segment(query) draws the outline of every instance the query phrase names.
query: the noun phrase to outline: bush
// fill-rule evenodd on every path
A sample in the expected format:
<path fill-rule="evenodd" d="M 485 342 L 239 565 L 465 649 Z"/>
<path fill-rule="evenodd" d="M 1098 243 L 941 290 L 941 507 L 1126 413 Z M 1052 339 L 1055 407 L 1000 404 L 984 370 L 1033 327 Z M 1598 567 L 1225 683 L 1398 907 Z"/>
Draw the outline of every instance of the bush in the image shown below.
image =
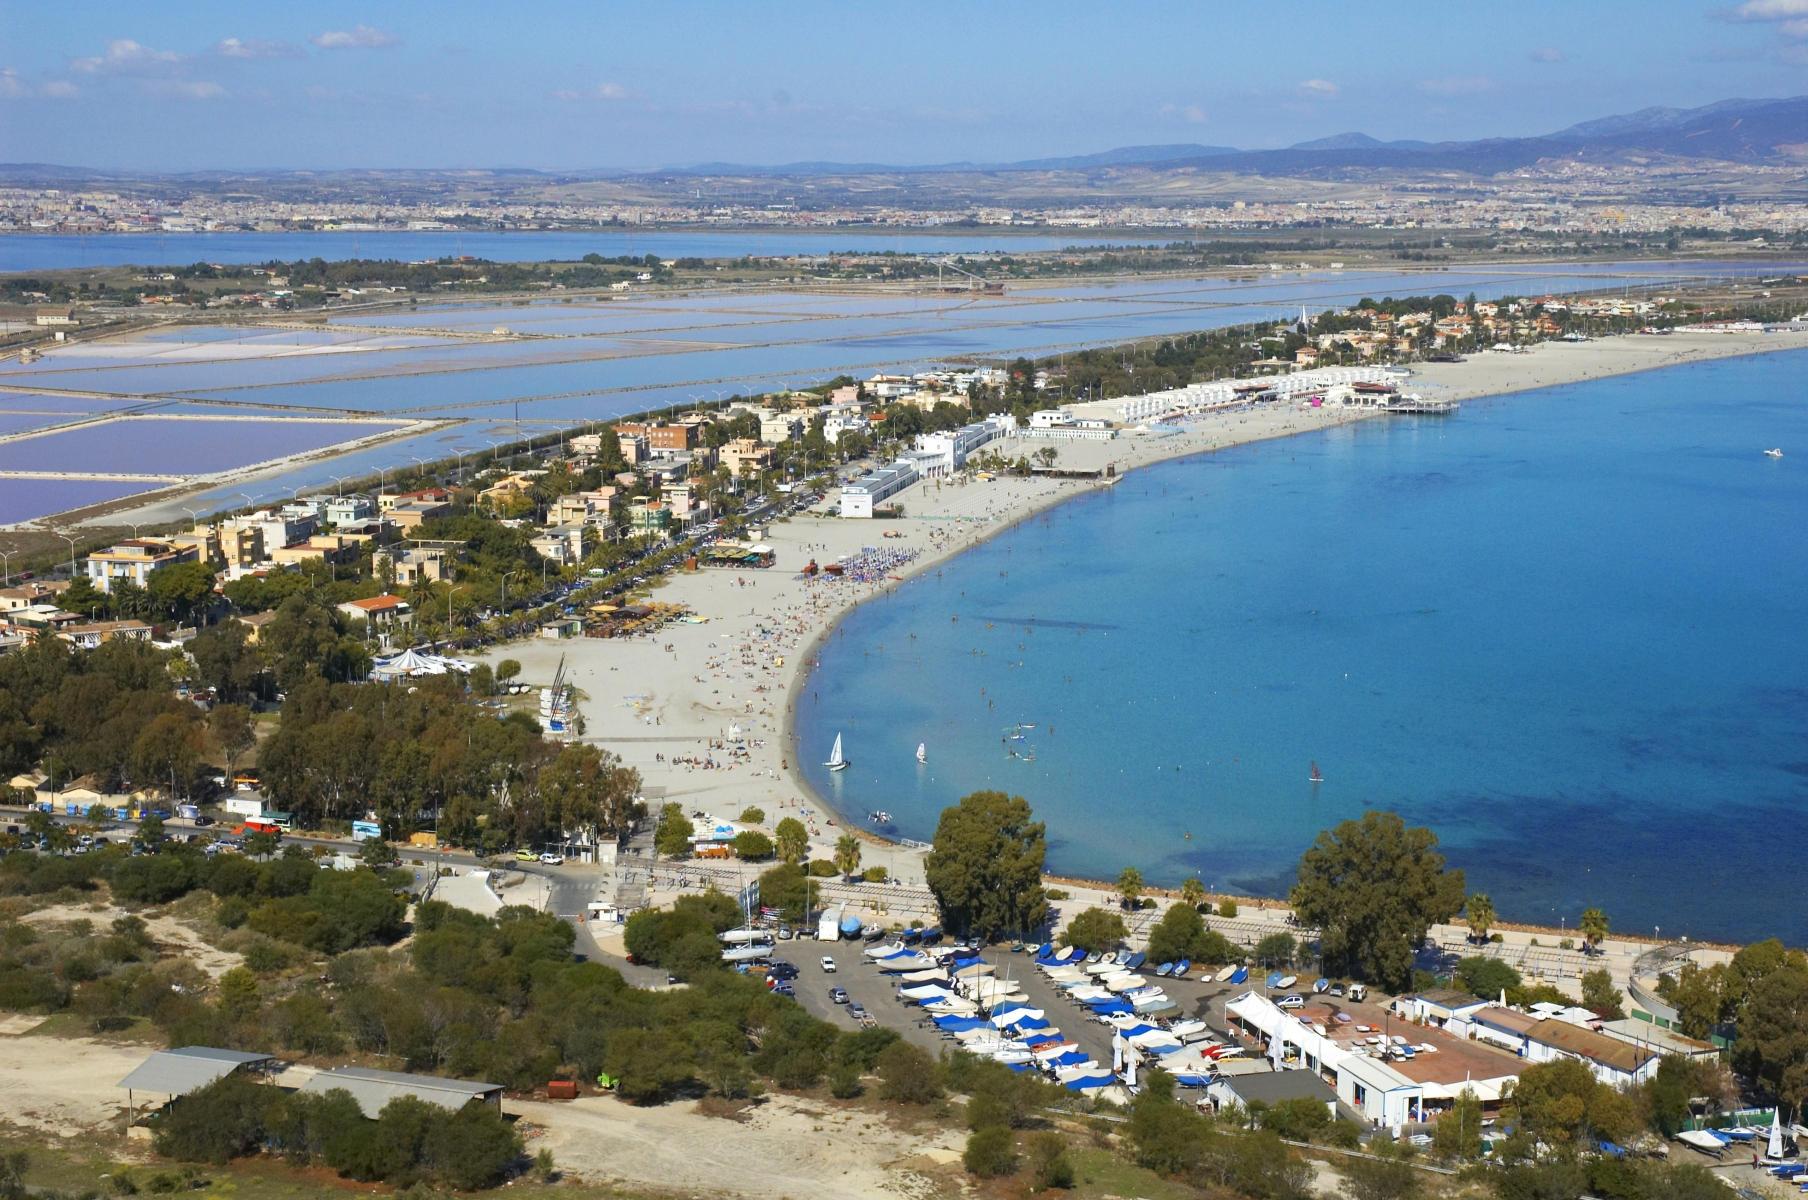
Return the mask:
<path fill-rule="evenodd" d="M 1404 1200 L 1417 1194 L 1422 1186 L 1423 1176 L 1417 1168 L 1405 1161 L 1350 1158 L 1344 1163 L 1345 1189 L 1351 1200 Z"/>
<path fill-rule="evenodd" d="M 115 897 L 124 901 L 151 904 L 166 903 L 183 895 L 196 886 L 196 873 L 184 857 L 174 853 L 158 853 L 126 859 L 115 868 L 110 882 Z"/>
<path fill-rule="evenodd" d="M 1016 1169 L 1017 1159 L 1011 1130 L 1007 1127 L 995 1126 L 974 1131 L 970 1136 L 963 1156 L 963 1163 L 967 1170 L 982 1178 L 993 1178 L 1013 1173 Z"/>
<path fill-rule="evenodd" d="M 1510 991 L 1520 987 L 1522 980 L 1519 972 L 1509 964 L 1497 959 L 1479 955 L 1462 958 L 1457 965 L 1456 982 L 1464 989 L 1476 996 L 1487 999 L 1497 998 L 1503 990 Z"/>
<path fill-rule="evenodd" d="M 1081 948 L 1089 953 L 1106 951 L 1116 946 L 1127 936 L 1127 930 L 1121 915 L 1095 907 L 1086 910 L 1076 916 L 1060 937 L 1061 944 Z"/>
<path fill-rule="evenodd" d="M 873 866 L 866 869 L 863 877 L 866 882 L 883 883 L 888 879 L 888 869 L 883 866 Z"/>
<path fill-rule="evenodd" d="M 906 1104 L 921 1105 L 937 1099 L 942 1095 L 938 1064 L 923 1050 L 900 1040 L 885 1048 L 877 1057 L 875 1067 L 882 1081 L 880 1095 L 882 1099 Z"/>
<path fill-rule="evenodd" d="M 860 1096 L 863 1091 L 859 1067 L 849 1063 L 837 1063 L 829 1069 L 828 1076 L 831 1095 L 840 1099 L 851 1099 Z"/>
<path fill-rule="evenodd" d="M 815 878 L 829 878 L 838 876 L 840 872 L 834 863 L 829 860 L 814 860 L 807 864 L 808 875 Z"/>
<path fill-rule="evenodd" d="M 762 873 L 760 877 L 760 902 L 762 906 L 779 909 L 783 920 L 790 922 L 802 921 L 807 908 L 817 908 L 819 899 L 819 885 L 809 879 L 802 867 L 791 863 L 783 863 Z"/>
<path fill-rule="evenodd" d="M 679 812 L 668 811 L 663 814 L 655 835 L 654 845 L 657 853 L 670 858 L 682 858 L 690 853 L 691 845 L 689 840 L 695 831 L 691 821 Z"/>
<path fill-rule="evenodd" d="M 902 1038 L 896 1030 L 882 1026 L 874 1026 L 857 1032 L 842 1033 L 836 1040 L 833 1053 L 837 1062 L 854 1065 L 863 1071 L 873 1071 L 882 1052 Z"/>
<path fill-rule="evenodd" d="M 200 1162 L 222 1165 L 259 1147 L 265 1139 L 264 1112 L 272 1097 L 270 1089 L 235 1072 L 181 1098 L 154 1124 L 153 1148 L 159 1155 L 181 1161 Z"/>
<path fill-rule="evenodd" d="M 259 938 L 248 945 L 243 952 L 245 966 L 253 972 L 259 974 L 266 974 L 282 970 L 288 967 L 291 961 L 289 953 L 279 944 L 267 939 Z"/>
<path fill-rule="evenodd" d="M 743 810 L 739 817 L 740 822 L 747 824 L 763 825 L 767 816 L 762 809 L 756 806 L 749 806 Z"/>
<path fill-rule="evenodd" d="M 1218 906 L 1218 916 L 1226 919 L 1235 918 L 1238 914 L 1238 907 L 1236 901 L 1231 899 L 1223 899 Z"/>
<path fill-rule="evenodd" d="M 1261 1128 L 1273 1130 L 1284 1138 L 1297 1141 L 1313 1141 L 1332 1124 L 1332 1118 L 1325 1104 L 1308 1098 L 1293 1098 L 1278 1101 L 1261 1113 Z"/>
<path fill-rule="evenodd" d="M 1054 888 L 1047 888 L 1045 891 L 1045 897 L 1050 900 L 1066 900 L 1071 898 L 1071 894 L 1064 889 Z"/>
<path fill-rule="evenodd" d="M 773 857 L 774 847 L 770 838 L 756 830 L 745 830 L 736 835 L 732 844 L 737 857 L 743 860 L 756 861 Z"/>
<path fill-rule="evenodd" d="M 1072 1161 L 1067 1154 L 1067 1144 L 1060 1134 L 1052 1131 L 1039 1131 L 1028 1138 L 1029 1159 L 1035 1178 L 1035 1190 L 1046 1190 L 1052 1188 L 1069 1189 L 1075 1183 L 1075 1171 Z"/>

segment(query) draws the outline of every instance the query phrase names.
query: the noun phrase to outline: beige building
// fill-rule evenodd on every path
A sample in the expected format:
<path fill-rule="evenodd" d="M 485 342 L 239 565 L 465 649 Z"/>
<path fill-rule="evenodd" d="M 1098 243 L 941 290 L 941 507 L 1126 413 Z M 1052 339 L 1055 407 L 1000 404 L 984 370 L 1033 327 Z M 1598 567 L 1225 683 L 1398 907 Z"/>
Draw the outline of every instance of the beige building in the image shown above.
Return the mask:
<path fill-rule="evenodd" d="M 160 568 L 199 559 L 198 551 L 193 547 L 178 547 L 168 542 L 135 539 L 121 542 L 108 549 L 90 554 L 87 560 L 87 573 L 94 587 L 99 591 L 110 593 L 119 581 L 128 581 L 140 587 L 145 586 L 151 573 Z"/>

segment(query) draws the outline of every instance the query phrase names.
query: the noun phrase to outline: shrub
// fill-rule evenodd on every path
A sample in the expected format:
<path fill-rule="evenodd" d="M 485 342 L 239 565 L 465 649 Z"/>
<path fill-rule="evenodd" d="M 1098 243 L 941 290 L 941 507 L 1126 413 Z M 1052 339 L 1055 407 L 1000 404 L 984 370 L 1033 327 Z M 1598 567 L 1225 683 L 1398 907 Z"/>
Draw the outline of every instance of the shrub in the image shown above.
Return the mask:
<path fill-rule="evenodd" d="M 1010 1174 L 1016 1170 L 1017 1160 L 1011 1131 L 1008 1127 L 994 1126 L 975 1131 L 970 1135 L 963 1156 L 963 1163 L 967 1170 L 982 1178 L 992 1178 Z"/>
<path fill-rule="evenodd" d="M 1333 1121 L 1325 1104 L 1308 1098 L 1292 1098 L 1276 1102 L 1261 1114 L 1260 1124 L 1263 1129 L 1272 1129 L 1282 1137 L 1297 1141 L 1311 1141 L 1320 1135 Z"/>
<path fill-rule="evenodd" d="M 1064 889 L 1054 888 L 1048 888 L 1044 890 L 1046 898 L 1052 900 L 1066 900 L 1071 898 L 1071 894 Z"/>
<path fill-rule="evenodd" d="M 251 1151 L 262 1143 L 265 1137 L 264 1112 L 271 1098 L 270 1089 L 234 1072 L 180 1099 L 154 1126 L 153 1149 L 161 1156 L 182 1161 L 224 1164 Z"/>
<path fill-rule="evenodd" d="M 852 1099 L 862 1094 L 863 1090 L 859 1068 L 851 1063 L 837 1063 L 829 1069 L 828 1075 L 831 1094 L 838 1099 Z"/>
<path fill-rule="evenodd" d="M 115 868 L 110 882 L 114 895 L 121 900 L 151 904 L 165 903 L 184 895 L 196 885 L 195 872 L 185 858 L 176 854 L 158 853 L 126 859 Z"/>
<path fill-rule="evenodd" d="M 774 847 L 770 838 L 756 830 L 743 830 L 733 840 L 733 848 L 738 858 L 749 861 L 763 860 L 772 857 L 774 853 Z"/>
<path fill-rule="evenodd" d="M 924 1050 L 902 1041 L 895 1041 L 878 1055 L 874 1065 L 882 1081 L 880 1095 L 882 1099 L 902 1103 L 919 1105 L 928 1103 L 942 1096 L 938 1065 Z"/>
<path fill-rule="evenodd" d="M 882 883 L 888 879 L 888 869 L 883 866 L 873 866 L 866 869 L 863 876 L 866 882 Z"/>
<path fill-rule="evenodd" d="M 807 908 L 816 908 L 819 898 L 819 885 L 809 879 L 801 867 L 792 863 L 783 863 L 762 873 L 760 877 L 760 902 L 762 906 L 779 909 L 784 920 L 794 922 L 803 920 Z"/>
<path fill-rule="evenodd" d="M 814 878 L 829 878 L 837 876 L 841 873 L 833 861 L 826 860 L 813 860 L 807 864 L 807 869 L 810 876 Z"/>
<path fill-rule="evenodd" d="M 290 955 L 280 944 L 260 937 L 247 946 L 243 953 L 245 966 L 255 973 L 264 974 L 280 971 L 290 965 Z"/>
<path fill-rule="evenodd" d="M 762 809 L 756 806 L 749 806 L 741 812 L 739 819 L 742 823 L 760 825 L 765 824 L 766 814 Z"/>
<path fill-rule="evenodd" d="M 1076 916 L 1060 937 L 1061 944 L 1079 948 L 1090 953 L 1108 950 L 1115 946 L 1127 936 L 1127 930 L 1121 915 L 1095 907 L 1086 910 Z"/>
<path fill-rule="evenodd" d="M 1238 907 L 1236 901 L 1228 898 L 1221 901 L 1218 907 L 1218 916 L 1226 919 L 1235 918 L 1238 914 Z"/>
<path fill-rule="evenodd" d="M 1075 1183 L 1075 1171 L 1072 1161 L 1067 1154 L 1067 1143 L 1060 1134 L 1052 1131 L 1038 1131 L 1028 1138 L 1029 1159 L 1035 1178 L 1035 1191 L 1053 1188 L 1068 1189 Z"/>

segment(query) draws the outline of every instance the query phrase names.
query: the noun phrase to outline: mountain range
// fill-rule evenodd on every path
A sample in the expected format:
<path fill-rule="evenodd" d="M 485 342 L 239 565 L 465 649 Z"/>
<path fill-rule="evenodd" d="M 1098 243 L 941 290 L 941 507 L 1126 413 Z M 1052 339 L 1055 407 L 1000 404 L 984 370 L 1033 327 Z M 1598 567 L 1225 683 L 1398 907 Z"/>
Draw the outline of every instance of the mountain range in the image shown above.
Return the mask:
<path fill-rule="evenodd" d="M 1654 107 L 1584 122 L 1547 135 L 1433 143 L 1411 140 L 1382 141 L 1360 132 L 1348 132 L 1268 151 L 1193 144 L 1133 146 L 1080 156 L 997 163 L 961 162 L 913 166 L 813 162 L 763 166 L 711 162 L 679 169 L 693 175 L 759 175 L 928 174 L 1094 170 L 1143 166 L 1286 176 L 1314 175 L 1344 169 L 1450 170 L 1491 175 L 1558 157 L 1600 161 L 1629 160 L 1653 156 L 1751 163 L 1808 161 L 1808 96 L 1780 99 L 1730 99 L 1691 109 Z"/>

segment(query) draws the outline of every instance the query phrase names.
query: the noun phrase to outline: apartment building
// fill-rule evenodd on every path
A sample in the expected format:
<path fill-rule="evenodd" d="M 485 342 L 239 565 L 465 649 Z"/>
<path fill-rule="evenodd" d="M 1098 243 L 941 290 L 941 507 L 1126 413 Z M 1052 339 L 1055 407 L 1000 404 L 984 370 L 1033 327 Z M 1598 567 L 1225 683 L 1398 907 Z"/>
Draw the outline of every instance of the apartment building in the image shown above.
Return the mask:
<path fill-rule="evenodd" d="M 146 586 L 150 574 L 157 569 L 199 559 L 198 550 L 192 546 L 180 547 L 167 542 L 135 539 L 121 542 L 110 548 L 90 554 L 86 561 L 88 578 L 98 591 L 110 593 L 120 581 L 128 581 L 139 587 Z"/>

